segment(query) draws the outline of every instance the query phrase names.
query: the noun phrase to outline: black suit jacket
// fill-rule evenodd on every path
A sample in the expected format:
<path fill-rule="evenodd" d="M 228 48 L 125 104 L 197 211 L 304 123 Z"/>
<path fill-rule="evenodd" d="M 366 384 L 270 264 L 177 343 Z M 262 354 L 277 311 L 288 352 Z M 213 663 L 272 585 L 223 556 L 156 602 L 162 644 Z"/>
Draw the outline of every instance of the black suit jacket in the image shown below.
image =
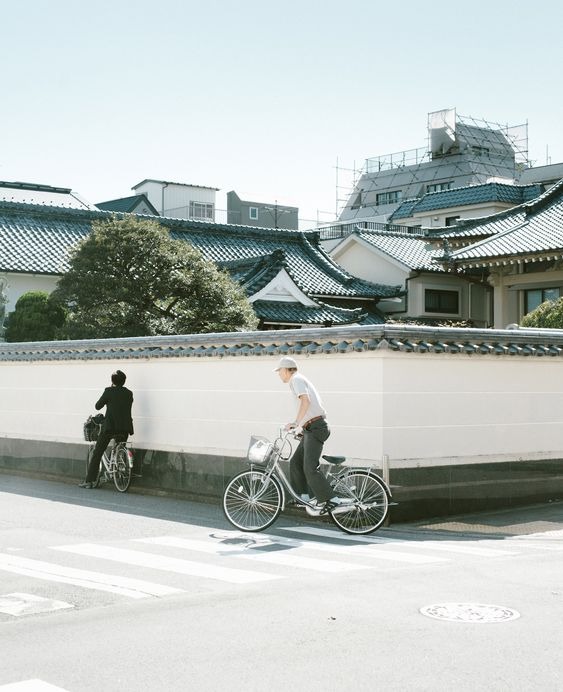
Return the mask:
<path fill-rule="evenodd" d="M 119 432 L 133 434 L 133 425 L 131 411 L 133 400 L 133 395 L 131 391 L 123 386 L 112 386 L 106 388 L 100 398 L 95 405 L 96 410 L 100 410 L 103 406 L 107 406 L 104 423 L 103 422 L 102 431 L 107 432 Z"/>

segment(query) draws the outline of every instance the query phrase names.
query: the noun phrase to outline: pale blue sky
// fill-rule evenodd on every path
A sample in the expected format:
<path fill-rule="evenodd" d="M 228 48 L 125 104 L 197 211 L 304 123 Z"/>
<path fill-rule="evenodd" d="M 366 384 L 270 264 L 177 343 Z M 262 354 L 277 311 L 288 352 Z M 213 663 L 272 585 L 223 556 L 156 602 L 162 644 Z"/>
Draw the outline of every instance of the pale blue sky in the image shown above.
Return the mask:
<path fill-rule="evenodd" d="M 335 213 L 335 163 L 360 166 L 364 158 L 426 145 L 427 113 L 455 106 L 459 113 L 506 124 L 529 123 L 529 156 L 538 165 L 546 163 L 546 145 L 552 163 L 563 162 L 562 7 L 559 1 L 530 2 L 499 0 L 460 2 L 405 0 L 390 3 L 377 0 L 195 0 L 91 0 L 0 0 L 0 53 L 3 69 L 0 115 L 0 178 L 71 187 L 93 202 L 130 195 L 132 186 L 147 177 L 219 187 L 218 207 L 224 206 L 223 194 L 234 188 L 242 198 L 275 200 L 300 207 L 300 217 L 316 220 L 318 210 Z"/>

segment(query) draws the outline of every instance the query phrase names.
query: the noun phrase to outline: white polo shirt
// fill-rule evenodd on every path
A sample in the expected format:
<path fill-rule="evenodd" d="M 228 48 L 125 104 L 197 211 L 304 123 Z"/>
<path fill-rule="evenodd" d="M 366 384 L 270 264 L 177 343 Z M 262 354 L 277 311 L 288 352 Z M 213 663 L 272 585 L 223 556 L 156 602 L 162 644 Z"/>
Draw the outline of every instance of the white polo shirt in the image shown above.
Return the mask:
<path fill-rule="evenodd" d="M 290 388 L 293 394 L 298 398 L 305 393 L 309 399 L 309 405 L 302 420 L 297 422 L 300 426 L 313 418 L 320 416 L 326 416 L 326 412 L 324 408 L 319 394 L 313 384 L 305 377 L 298 372 L 295 372 L 289 381 Z"/>

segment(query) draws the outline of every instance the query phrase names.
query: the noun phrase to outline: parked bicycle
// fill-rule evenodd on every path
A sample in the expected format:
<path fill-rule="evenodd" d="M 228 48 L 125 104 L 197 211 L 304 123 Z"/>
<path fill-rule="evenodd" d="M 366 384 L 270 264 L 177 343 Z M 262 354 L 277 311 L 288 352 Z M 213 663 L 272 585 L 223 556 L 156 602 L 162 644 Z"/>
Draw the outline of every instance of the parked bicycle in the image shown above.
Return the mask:
<path fill-rule="evenodd" d="M 292 451 L 290 439 L 296 437 L 292 431 L 282 432 L 273 443 L 263 437 L 252 436 L 247 455 L 250 468 L 238 474 L 228 483 L 223 496 L 223 510 L 229 522 L 239 529 L 245 531 L 261 531 L 272 525 L 286 505 L 287 494 L 297 506 L 316 508 L 313 503 L 304 501 L 293 489 L 279 462 L 289 460 Z M 349 534 L 370 534 L 383 524 L 387 516 L 391 502 L 391 492 L 387 484 L 372 468 L 352 467 L 343 466 L 346 457 L 322 455 L 328 466 L 324 471 L 337 496 L 351 499 L 349 503 L 328 511 L 328 515 L 340 529 Z"/>
<path fill-rule="evenodd" d="M 126 492 L 131 483 L 134 459 L 133 454 L 126 442 L 118 442 L 113 438 L 107 449 L 103 454 L 96 479 L 91 483 L 95 489 L 101 484 L 113 480 L 116 489 L 120 492 Z M 95 416 L 90 416 L 84 425 L 84 434 L 85 440 L 91 443 L 89 447 L 86 462 L 86 472 L 87 474 L 90 461 L 103 421 L 103 415 L 99 414 Z"/>

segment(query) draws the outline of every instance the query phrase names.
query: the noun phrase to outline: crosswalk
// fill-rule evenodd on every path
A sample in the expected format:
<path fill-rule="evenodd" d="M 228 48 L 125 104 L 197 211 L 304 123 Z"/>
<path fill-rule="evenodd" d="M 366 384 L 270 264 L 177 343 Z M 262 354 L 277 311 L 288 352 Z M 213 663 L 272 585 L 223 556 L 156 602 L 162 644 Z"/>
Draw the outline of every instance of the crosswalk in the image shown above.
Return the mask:
<path fill-rule="evenodd" d="M 229 588 L 242 588 L 277 581 L 393 568 L 443 565 L 465 559 L 493 560 L 513 558 L 528 550 L 563 551 L 563 541 L 559 546 L 553 539 L 542 543 L 536 537 L 524 536 L 498 541 L 484 539 L 458 540 L 448 537 L 442 540 L 426 536 L 422 539 L 398 538 L 388 533 L 369 536 L 351 536 L 334 529 L 312 526 L 283 526 L 280 522 L 275 533 L 250 534 L 231 530 L 217 531 L 203 527 L 185 526 L 179 534 L 140 537 L 103 542 L 50 545 L 25 555 L 0 550 L 0 571 L 23 578 L 25 589 L 18 583 L 12 594 L 0 593 L 0 619 L 8 617 L 15 610 L 2 609 L 2 596 L 6 604 L 24 592 L 38 596 L 51 595 L 55 583 L 59 591 L 53 595 L 80 608 L 82 590 L 107 595 L 111 600 L 164 598 Z"/>

